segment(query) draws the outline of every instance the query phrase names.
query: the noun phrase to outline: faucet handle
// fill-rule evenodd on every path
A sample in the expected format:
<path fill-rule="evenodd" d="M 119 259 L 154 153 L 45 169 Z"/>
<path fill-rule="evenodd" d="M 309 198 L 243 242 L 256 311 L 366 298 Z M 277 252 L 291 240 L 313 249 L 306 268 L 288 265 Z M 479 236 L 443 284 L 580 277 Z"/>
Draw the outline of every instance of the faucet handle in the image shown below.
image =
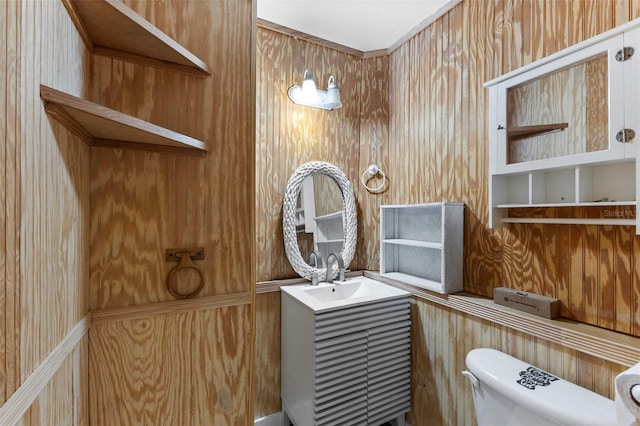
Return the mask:
<path fill-rule="evenodd" d="M 332 274 L 332 269 L 333 263 L 332 261 L 334 258 L 338 265 L 338 270 L 339 274 L 338 281 L 345 281 L 345 268 L 344 261 L 340 253 L 329 253 L 327 260 L 327 277 L 330 277 Z"/>
<path fill-rule="evenodd" d="M 313 266 L 318 268 L 322 268 L 324 265 L 324 259 L 322 255 L 319 251 L 315 250 L 314 251 L 310 253 L 308 262 L 310 266 Z"/>

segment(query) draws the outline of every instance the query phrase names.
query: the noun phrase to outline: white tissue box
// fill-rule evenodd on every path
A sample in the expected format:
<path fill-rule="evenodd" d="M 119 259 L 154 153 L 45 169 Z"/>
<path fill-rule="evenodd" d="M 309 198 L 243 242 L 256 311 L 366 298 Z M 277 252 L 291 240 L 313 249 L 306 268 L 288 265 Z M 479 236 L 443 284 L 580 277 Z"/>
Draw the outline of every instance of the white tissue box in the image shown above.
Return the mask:
<path fill-rule="evenodd" d="M 505 287 L 494 288 L 494 302 L 506 306 L 546 318 L 553 319 L 560 315 L 560 300 L 553 298 L 539 295 Z"/>

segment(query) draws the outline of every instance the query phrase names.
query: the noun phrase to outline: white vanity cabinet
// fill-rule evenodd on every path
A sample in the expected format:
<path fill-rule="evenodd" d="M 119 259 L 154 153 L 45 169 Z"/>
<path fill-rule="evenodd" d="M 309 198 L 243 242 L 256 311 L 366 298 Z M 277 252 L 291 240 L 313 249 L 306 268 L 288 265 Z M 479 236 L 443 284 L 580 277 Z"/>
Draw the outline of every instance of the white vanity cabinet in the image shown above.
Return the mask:
<path fill-rule="evenodd" d="M 281 291 L 281 390 L 284 424 L 290 419 L 296 426 L 371 425 L 381 425 L 388 421 L 404 417 L 410 406 L 410 310 L 409 293 L 373 302 L 315 312 L 286 292 Z"/>
<path fill-rule="evenodd" d="M 464 203 L 455 203 L 444 202 L 406 205 L 382 205 L 380 215 L 380 275 L 440 293 L 455 293 L 463 290 L 463 245 Z"/>
<path fill-rule="evenodd" d="M 636 226 L 637 174 L 636 153 L 640 135 L 640 106 L 640 20 L 636 20 L 571 47 L 486 83 L 489 93 L 489 173 L 490 228 L 511 222 L 570 223 L 610 223 Z M 605 207 L 603 216 L 587 220 L 580 218 L 543 218 L 509 217 L 509 209 L 560 207 L 564 206 Z M 606 218 L 608 211 L 614 219 Z"/>

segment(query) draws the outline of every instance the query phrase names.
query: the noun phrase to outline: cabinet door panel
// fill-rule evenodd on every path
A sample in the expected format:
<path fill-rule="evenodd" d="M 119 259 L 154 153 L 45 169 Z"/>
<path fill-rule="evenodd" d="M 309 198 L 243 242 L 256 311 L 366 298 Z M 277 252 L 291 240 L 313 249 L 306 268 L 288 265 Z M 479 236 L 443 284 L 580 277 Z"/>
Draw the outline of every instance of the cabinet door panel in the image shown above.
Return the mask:
<path fill-rule="evenodd" d="M 614 59 L 624 45 L 624 38 L 622 34 L 588 47 L 504 81 L 498 85 L 497 93 L 498 109 L 497 117 L 498 173 L 504 173 L 626 158 L 625 145 L 616 140 L 616 133 L 624 128 L 624 84 L 625 64 Z"/>

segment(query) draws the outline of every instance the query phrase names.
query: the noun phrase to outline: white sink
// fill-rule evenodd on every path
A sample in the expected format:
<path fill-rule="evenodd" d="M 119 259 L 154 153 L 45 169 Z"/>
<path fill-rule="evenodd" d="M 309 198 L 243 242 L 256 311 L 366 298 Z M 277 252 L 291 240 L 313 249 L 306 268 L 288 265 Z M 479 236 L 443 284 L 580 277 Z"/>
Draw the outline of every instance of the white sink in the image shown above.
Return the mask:
<path fill-rule="evenodd" d="M 281 290 L 287 293 L 313 310 L 317 311 L 371 302 L 371 301 L 387 299 L 406 296 L 408 292 L 380 282 L 364 277 L 350 278 L 344 282 L 325 283 L 321 283 L 315 286 L 308 284 L 304 285 L 288 286 L 281 287 Z"/>

